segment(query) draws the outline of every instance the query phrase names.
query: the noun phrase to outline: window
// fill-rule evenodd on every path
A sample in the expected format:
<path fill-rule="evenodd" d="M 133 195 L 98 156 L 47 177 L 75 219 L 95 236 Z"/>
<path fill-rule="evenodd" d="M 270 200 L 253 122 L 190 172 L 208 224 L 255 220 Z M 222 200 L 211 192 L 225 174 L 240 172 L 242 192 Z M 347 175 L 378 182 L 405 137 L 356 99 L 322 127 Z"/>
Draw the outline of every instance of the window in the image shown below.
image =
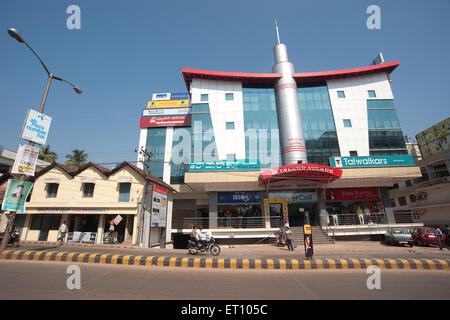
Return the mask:
<path fill-rule="evenodd" d="M 234 100 L 234 94 L 232 93 L 226 93 L 225 95 L 225 99 L 226 101 L 230 101 Z"/>
<path fill-rule="evenodd" d="M 343 119 L 344 127 L 352 127 L 351 120 L 349 119 Z"/>
<path fill-rule="evenodd" d="M 59 185 L 60 184 L 54 183 L 48 183 L 47 186 L 47 193 L 46 197 L 49 198 L 56 198 Z"/>
<path fill-rule="evenodd" d="M 368 90 L 368 94 L 370 98 L 376 98 L 376 95 L 374 90 Z"/>
<path fill-rule="evenodd" d="M 95 184 L 93 183 L 84 183 L 83 186 L 83 197 L 90 198 L 94 197 L 93 196 Z"/>
<path fill-rule="evenodd" d="M 409 196 L 411 204 L 412 203 L 416 202 L 416 196 L 413 194 L 410 194 Z"/>
<path fill-rule="evenodd" d="M 403 196 L 402 196 L 398 198 L 399 205 L 401 206 L 405 206 L 407 205 L 406 198 Z"/>
<path fill-rule="evenodd" d="M 358 155 L 357 151 L 349 151 L 351 157 L 352 156 L 357 157 Z"/>
<path fill-rule="evenodd" d="M 201 94 L 201 101 L 203 102 L 207 102 L 208 100 L 208 94 Z"/>
<path fill-rule="evenodd" d="M 344 91 L 337 91 L 337 94 L 338 98 L 345 98 L 345 94 Z"/>
<path fill-rule="evenodd" d="M 131 183 L 120 183 L 119 186 L 119 202 L 129 202 L 130 198 L 130 195 Z"/>
<path fill-rule="evenodd" d="M 395 201 L 395 199 L 390 199 L 391 207 L 395 207 L 396 206 Z"/>
<path fill-rule="evenodd" d="M 411 187 L 412 185 L 412 184 L 411 180 L 407 180 L 405 183 L 406 187 Z"/>
<path fill-rule="evenodd" d="M 236 158 L 235 154 L 227 154 L 227 161 L 235 161 L 236 159 Z"/>
<path fill-rule="evenodd" d="M 231 130 L 235 129 L 234 122 L 226 122 L 226 128 L 227 130 Z"/>

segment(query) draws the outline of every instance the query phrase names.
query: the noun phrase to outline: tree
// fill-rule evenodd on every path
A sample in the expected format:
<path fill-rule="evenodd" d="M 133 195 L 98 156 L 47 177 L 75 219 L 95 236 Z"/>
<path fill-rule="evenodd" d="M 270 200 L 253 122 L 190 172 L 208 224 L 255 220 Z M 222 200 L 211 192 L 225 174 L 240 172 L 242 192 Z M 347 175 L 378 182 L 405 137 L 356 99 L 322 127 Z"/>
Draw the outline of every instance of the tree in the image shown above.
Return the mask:
<path fill-rule="evenodd" d="M 87 160 L 88 154 L 83 151 L 85 150 L 74 149 L 76 150 L 72 150 L 72 154 L 65 155 L 68 160 L 64 163 L 78 170 Z"/>
<path fill-rule="evenodd" d="M 44 146 L 46 145 L 42 145 L 38 157 L 38 159 L 42 160 L 47 162 L 54 163 L 58 157 L 58 155 L 54 152 L 50 151 L 50 145 Z"/>

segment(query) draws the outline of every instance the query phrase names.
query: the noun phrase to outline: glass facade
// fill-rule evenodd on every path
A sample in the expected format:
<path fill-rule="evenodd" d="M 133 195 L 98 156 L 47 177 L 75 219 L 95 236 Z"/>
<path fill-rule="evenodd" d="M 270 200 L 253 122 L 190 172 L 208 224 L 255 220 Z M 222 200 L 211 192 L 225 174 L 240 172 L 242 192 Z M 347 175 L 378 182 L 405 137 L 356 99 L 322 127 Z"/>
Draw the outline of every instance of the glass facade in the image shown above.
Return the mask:
<path fill-rule="evenodd" d="M 374 156 L 381 155 L 400 155 L 407 154 L 406 146 L 394 103 L 392 99 L 369 100 L 367 102 L 369 136 L 369 147 L 370 155 Z"/>
<path fill-rule="evenodd" d="M 149 170 L 150 174 L 156 177 L 161 178 L 163 177 L 164 157 L 165 153 L 166 129 L 165 127 L 161 128 L 148 128 L 147 139 L 146 147 L 148 152 L 154 153 L 151 159 L 150 166 Z"/>

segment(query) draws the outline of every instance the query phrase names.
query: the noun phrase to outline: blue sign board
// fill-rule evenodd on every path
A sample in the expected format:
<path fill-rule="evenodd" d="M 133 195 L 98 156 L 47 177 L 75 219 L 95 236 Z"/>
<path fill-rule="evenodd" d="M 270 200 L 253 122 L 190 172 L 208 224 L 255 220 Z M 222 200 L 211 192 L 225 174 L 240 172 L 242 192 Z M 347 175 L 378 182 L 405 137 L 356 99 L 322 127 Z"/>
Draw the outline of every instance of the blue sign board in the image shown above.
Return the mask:
<path fill-rule="evenodd" d="M 220 161 L 213 161 L 201 162 L 191 161 L 189 164 L 189 172 L 198 171 L 221 171 L 244 170 L 260 170 L 260 164 L 259 160 L 231 160 L 233 161 L 225 160 Z"/>
<path fill-rule="evenodd" d="M 173 100 L 178 100 L 189 99 L 189 94 L 187 93 L 171 93 L 170 95 L 170 99 Z"/>
<path fill-rule="evenodd" d="M 218 199 L 217 197 L 218 204 L 260 204 L 263 198 L 262 196 L 262 192 L 258 191 L 236 191 L 232 192 L 218 192 Z"/>
<path fill-rule="evenodd" d="M 330 164 L 332 167 L 343 168 L 368 167 L 375 167 L 398 166 L 415 166 L 414 158 L 410 155 L 400 155 L 396 156 L 372 156 L 350 157 L 330 157 Z"/>

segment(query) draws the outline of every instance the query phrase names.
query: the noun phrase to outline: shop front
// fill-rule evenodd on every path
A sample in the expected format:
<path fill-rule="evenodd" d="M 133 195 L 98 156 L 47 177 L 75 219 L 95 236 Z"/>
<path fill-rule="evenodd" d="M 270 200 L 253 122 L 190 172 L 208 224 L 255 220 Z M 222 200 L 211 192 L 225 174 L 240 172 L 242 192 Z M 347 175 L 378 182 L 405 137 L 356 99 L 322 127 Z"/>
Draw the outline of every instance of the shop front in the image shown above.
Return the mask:
<path fill-rule="evenodd" d="M 217 207 L 218 217 L 217 224 L 218 228 L 253 228 L 264 227 L 264 217 L 262 213 L 262 193 L 259 191 L 236 191 L 232 192 L 217 192 Z"/>
<path fill-rule="evenodd" d="M 359 225 L 382 224 L 387 223 L 386 215 L 378 187 L 361 187 L 359 188 L 334 188 L 325 190 L 325 197 L 328 223 L 335 226 L 344 225 Z"/>
<path fill-rule="evenodd" d="M 317 203 L 318 199 L 317 192 L 307 192 L 291 190 L 289 191 L 270 191 L 268 195 L 269 199 L 286 199 L 287 204 L 288 218 L 287 224 L 288 223 L 290 227 L 303 227 L 304 224 L 316 225 L 320 225 L 320 220 L 317 207 Z"/>

